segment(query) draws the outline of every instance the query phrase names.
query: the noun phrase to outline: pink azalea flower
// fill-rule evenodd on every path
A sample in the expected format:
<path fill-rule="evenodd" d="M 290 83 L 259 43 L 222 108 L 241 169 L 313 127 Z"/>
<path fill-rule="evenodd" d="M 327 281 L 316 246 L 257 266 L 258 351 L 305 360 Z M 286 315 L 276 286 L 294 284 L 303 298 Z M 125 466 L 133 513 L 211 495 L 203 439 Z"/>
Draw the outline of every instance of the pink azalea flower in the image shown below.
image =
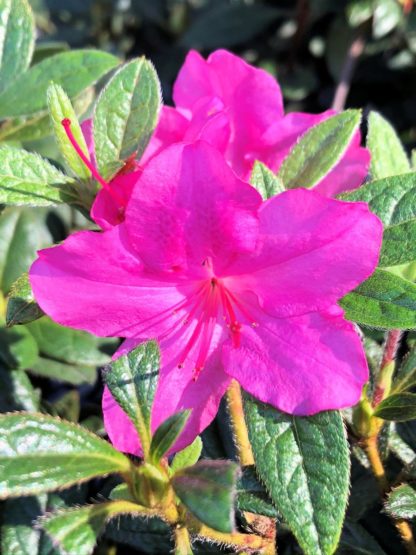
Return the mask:
<path fill-rule="evenodd" d="M 126 161 L 124 166 L 116 175 L 113 179 L 108 182 L 105 181 L 98 172 L 96 165 L 95 151 L 91 119 L 84 121 L 81 126 L 89 153 L 89 160 L 84 154 L 77 143 L 75 138 L 72 133 L 70 120 L 66 119 L 62 121 L 62 123 L 69 139 L 78 154 L 90 170 L 93 176 L 102 187 L 97 194 L 91 209 L 91 218 L 103 229 L 109 229 L 123 221 L 125 210 L 133 188 L 141 173 L 141 168 L 138 163 L 133 158 Z"/>
<path fill-rule="evenodd" d="M 295 113 L 284 115 L 282 97 L 279 85 L 266 71 L 252 67 L 240 58 L 224 50 L 217 50 L 205 60 L 195 51 L 190 51 L 174 85 L 173 96 L 176 108 L 166 107 L 162 109 L 160 121 L 155 134 L 144 156 L 145 161 L 167 146 L 176 142 L 192 142 L 201 138 L 220 150 L 236 173 L 244 180 L 248 180 L 255 160 L 261 160 L 275 172 L 298 140 L 309 128 L 326 119 L 336 112 L 329 110 L 321 114 Z M 360 147 L 361 135 L 357 132 L 342 159 L 315 188 L 326 196 L 332 196 L 359 186 L 367 175 L 370 157 L 367 149 Z"/>
<path fill-rule="evenodd" d="M 355 404 L 369 375 L 363 349 L 353 325 L 345 320 L 336 302 L 371 274 L 378 261 L 382 232 L 381 223 L 364 203 L 348 203 L 326 198 L 308 189 L 289 190 L 265 202 L 255 189 L 237 177 L 217 149 L 202 141 L 189 145 L 173 145 L 151 160 L 144 168 L 127 207 L 124 222 L 104 232 L 82 231 L 71 236 L 60 245 L 41 251 L 29 273 L 36 300 L 44 311 L 61 324 L 103 336 L 125 336 L 124 353 L 151 337 L 158 339 L 161 350 L 160 378 L 152 419 L 153 428 L 179 409 L 192 408 L 191 418 L 174 449 L 183 448 L 211 422 L 230 379 L 235 377 L 250 394 L 290 414 L 305 415 Z M 141 449 L 129 419 L 106 391 L 103 404 L 106 428 L 113 443 L 122 451 L 138 454 Z"/>

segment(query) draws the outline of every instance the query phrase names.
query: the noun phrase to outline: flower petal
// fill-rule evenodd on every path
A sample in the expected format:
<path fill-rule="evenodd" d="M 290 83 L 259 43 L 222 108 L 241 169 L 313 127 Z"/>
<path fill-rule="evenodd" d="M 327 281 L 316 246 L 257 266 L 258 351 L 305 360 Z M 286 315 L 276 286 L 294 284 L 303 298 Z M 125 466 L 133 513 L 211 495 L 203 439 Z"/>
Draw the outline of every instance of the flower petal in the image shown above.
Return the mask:
<path fill-rule="evenodd" d="M 178 144 L 167 149 L 153 159 L 146 165 L 129 202 L 126 213 L 126 227 L 131 243 L 147 267 L 157 271 L 172 272 L 189 271 L 200 277 L 205 260 L 210 257 L 215 268 L 221 267 L 238 254 L 248 252 L 254 249 L 257 239 L 258 223 L 257 210 L 261 204 L 261 197 L 254 188 L 239 180 L 228 166 L 219 152 L 205 142 L 200 141 L 189 145 Z"/>
<path fill-rule="evenodd" d="M 256 253 L 238 261 L 227 269 L 228 275 L 235 276 L 227 281 L 232 291 L 254 291 L 258 296 L 261 307 L 278 317 L 294 316 L 324 309 L 332 305 L 372 274 L 377 264 L 382 240 L 382 225 L 379 219 L 371 213 L 365 203 L 349 203 L 326 198 L 313 191 L 301 189 L 295 189 L 281 194 L 264 203 L 260 211 L 260 241 Z"/>
<path fill-rule="evenodd" d="M 245 327 L 242 333 L 241 346 L 235 349 L 229 340 L 223 347 L 223 359 L 225 370 L 229 375 L 238 380 L 244 389 L 260 400 L 288 413 L 298 415 L 310 415 L 325 410 L 338 409 L 354 405 L 359 401 L 362 388 L 368 379 L 368 369 L 364 352 L 361 342 L 352 324 L 343 319 L 340 307 L 335 307 L 330 311 L 323 313 L 314 313 L 290 319 L 274 319 L 263 313 L 263 317 L 256 328 Z"/>
<path fill-rule="evenodd" d="M 74 234 L 58 246 L 40 251 L 39 256 L 30 269 L 30 281 L 37 301 L 43 310 L 56 321 L 62 325 L 85 330 L 100 336 L 155 337 L 172 327 L 181 314 L 174 314 L 173 309 L 187 297 L 176 288 L 175 282 L 165 280 L 161 282 L 143 275 L 143 266 L 137 258 L 126 246 L 124 235 L 124 225 L 122 224 L 102 233 L 85 231 Z"/>

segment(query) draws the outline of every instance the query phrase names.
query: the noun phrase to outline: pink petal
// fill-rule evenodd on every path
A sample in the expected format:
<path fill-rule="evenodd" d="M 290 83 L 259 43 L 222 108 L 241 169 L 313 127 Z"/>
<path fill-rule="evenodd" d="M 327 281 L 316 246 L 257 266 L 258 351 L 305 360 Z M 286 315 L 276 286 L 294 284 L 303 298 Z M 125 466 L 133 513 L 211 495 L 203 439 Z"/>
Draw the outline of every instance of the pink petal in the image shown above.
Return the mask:
<path fill-rule="evenodd" d="M 233 348 L 230 341 L 224 345 L 223 354 L 224 367 L 228 374 L 238 380 L 244 389 L 260 400 L 288 413 L 298 415 L 310 415 L 325 410 L 338 409 L 354 405 L 359 401 L 362 389 L 368 378 L 368 369 L 363 348 L 353 325 L 343 319 L 341 309 L 335 307 L 330 311 L 323 313 L 314 313 L 295 318 L 283 319 L 274 319 L 265 315 L 256 328 L 244 328 L 240 348 Z"/>
<path fill-rule="evenodd" d="M 126 246 L 124 223 L 104 233 L 88 232 L 79 232 L 66 239 L 61 245 L 40 251 L 39 256 L 30 269 L 30 281 L 37 301 L 43 310 L 57 322 L 63 325 L 88 331 L 100 336 L 154 337 L 162 333 L 164 329 L 170 329 L 180 315 L 173 316 L 173 308 L 187 297 L 176 288 L 175 282 L 165 280 L 161 282 L 143 275 L 143 266 L 134 254 Z"/>
<path fill-rule="evenodd" d="M 382 225 L 379 219 L 371 213 L 366 203 L 348 203 L 326 198 L 311 190 L 295 189 L 281 194 L 264 203 L 260 211 L 260 235 L 262 239 L 255 253 L 229 267 L 226 275 L 237 276 L 229 279 L 229 283 L 235 290 L 256 292 L 264 309 L 279 317 L 293 316 L 324 309 L 332 305 L 372 274 L 377 264 L 382 237 Z"/>
<path fill-rule="evenodd" d="M 257 239 L 258 221 L 256 212 L 261 203 L 261 197 L 254 188 L 239 180 L 228 166 L 219 152 L 203 141 L 188 145 L 174 145 L 151 160 L 146 166 L 134 190 L 126 212 L 126 227 L 130 241 L 145 264 L 156 271 L 175 272 L 187 271 L 200 276 L 205 262 L 210 258 L 213 265 L 219 268 L 237 255 L 254 249 Z"/>
<path fill-rule="evenodd" d="M 191 353 L 181 368 L 177 368 L 181 350 L 186 344 L 192 331 L 188 330 L 179 337 L 161 342 L 161 360 L 160 377 L 153 408 L 151 427 L 153 431 L 170 416 L 181 410 L 192 409 L 190 417 L 185 428 L 173 447 L 169 452 L 169 455 L 187 446 L 209 425 L 216 415 L 220 401 L 230 381 L 229 377 L 224 373 L 220 359 L 221 353 L 217 346 L 222 336 L 222 330 L 218 328 L 217 337 L 212 343 L 209 356 L 204 367 L 197 380 L 193 380 L 197 351 Z M 103 398 L 104 424 L 108 434 L 113 444 L 118 450 L 136 455 L 142 455 L 140 443 L 131 421 L 117 404 L 106 388 Z M 134 343 L 131 339 L 127 341 L 123 351 L 133 349 Z"/>

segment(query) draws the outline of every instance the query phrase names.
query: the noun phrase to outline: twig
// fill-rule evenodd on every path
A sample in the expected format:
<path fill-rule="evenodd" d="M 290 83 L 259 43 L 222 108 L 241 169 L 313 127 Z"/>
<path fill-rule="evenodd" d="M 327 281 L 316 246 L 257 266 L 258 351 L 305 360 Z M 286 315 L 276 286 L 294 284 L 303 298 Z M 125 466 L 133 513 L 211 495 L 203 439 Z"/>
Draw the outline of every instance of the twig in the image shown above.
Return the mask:
<path fill-rule="evenodd" d="M 343 110 L 345 106 L 347 97 L 349 93 L 353 74 L 356 68 L 357 62 L 363 51 L 365 46 L 365 40 L 363 32 L 359 32 L 358 34 L 351 44 L 347 52 L 341 72 L 340 79 L 336 89 L 332 105 L 332 109 L 339 111 Z"/>

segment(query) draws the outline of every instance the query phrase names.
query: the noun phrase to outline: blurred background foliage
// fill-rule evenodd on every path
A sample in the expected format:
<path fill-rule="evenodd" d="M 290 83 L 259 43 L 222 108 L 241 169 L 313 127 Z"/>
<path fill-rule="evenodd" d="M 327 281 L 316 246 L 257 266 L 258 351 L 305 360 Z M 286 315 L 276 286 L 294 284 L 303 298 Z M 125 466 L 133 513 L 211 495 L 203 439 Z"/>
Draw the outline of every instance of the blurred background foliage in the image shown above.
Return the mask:
<path fill-rule="evenodd" d="M 412 148 L 416 142 L 416 11 L 411 0 L 120 0 L 30 0 L 36 14 L 39 34 L 38 58 L 68 47 L 95 46 L 126 58 L 143 54 L 153 61 L 161 79 L 165 102 L 170 103 L 172 84 L 188 50 L 193 47 L 206 54 L 217 48 L 227 48 L 276 75 L 282 87 L 287 109 L 317 112 L 329 108 L 332 104 L 337 85 L 345 73 L 353 75 L 346 105 L 380 110 L 395 125 L 406 145 Z M 351 73 L 351 52 L 359 56 Z"/>

